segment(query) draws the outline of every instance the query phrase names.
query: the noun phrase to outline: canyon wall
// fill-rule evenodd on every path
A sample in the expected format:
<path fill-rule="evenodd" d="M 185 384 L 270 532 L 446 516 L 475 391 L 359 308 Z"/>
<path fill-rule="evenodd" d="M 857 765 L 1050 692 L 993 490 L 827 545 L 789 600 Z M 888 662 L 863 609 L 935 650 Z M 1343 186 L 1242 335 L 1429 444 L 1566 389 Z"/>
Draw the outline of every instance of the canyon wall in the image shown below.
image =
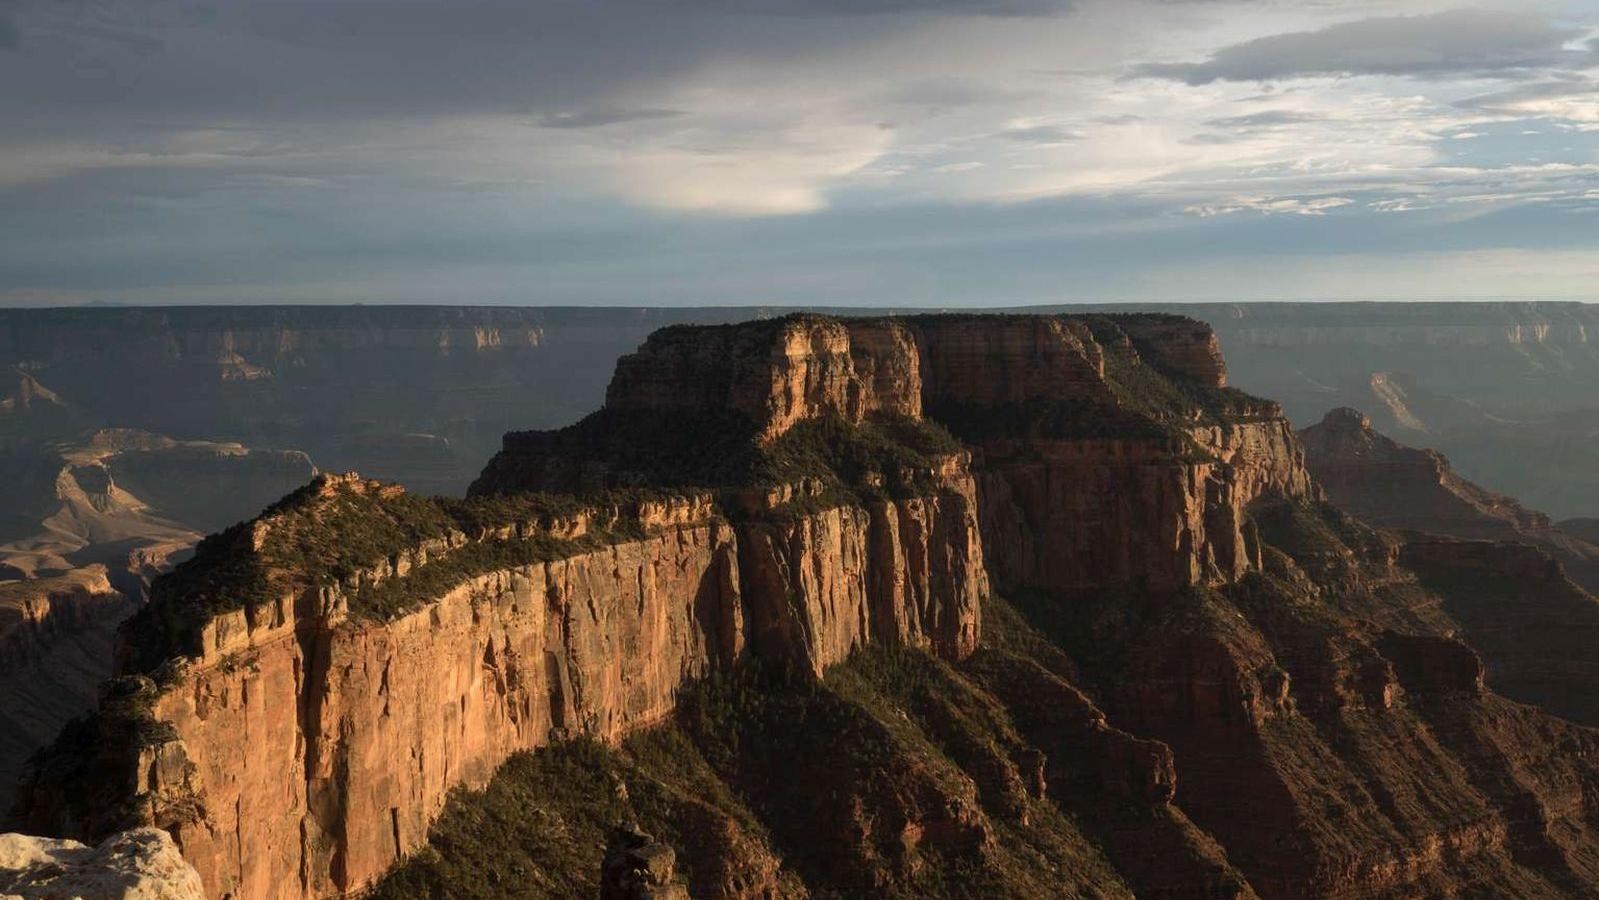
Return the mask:
<path fill-rule="evenodd" d="M 1029 317 L 971 320 L 931 318 L 919 325 L 927 356 L 925 403 L 933 416 L 949 424 L 977 453 L 983 528 L 990 569 L 1007 589 L 1080 590 L 1137 583 L 1156 588 L 1234 580 L 1260 564 L 1245 510 L 1264 497 L 1302 497 L 1313 492 L 1293 432 L 1277 405 L 1225 390 L 1226 374 L 1213 331 L 1198 323 L 1161 315 L 1070 320 Z M 1169 378 L 1214 402 L 1223 415 L 1207 415 L 1171 396 Z"/>
<path fill-rule="evenodd" d="M 99 682 L 114 673 L 114 633 L 117 626 L 136 606 L 113 588 L 103 566 L 89 566 L 67 575 L 0 583 L 0 809 L 10 808 L 14 788 L 27 756 L 50 742 L 67 721 L 93 708 Z"/>
<path fill-rule="evenodd" d="M 380 625 L 342 624 L 347 602 L 336 588 L 318 591 L 313 605 L 253 630 L 189 664 L 178 687 L 164 690 L 154 706 L 155 719 L 171 724 L 186 761 L 181 784 L 149 783 L 150 793 L 198 797 L 206 815 L 176 824 L 175 837 L 215 897 L 329 896 L 361 887 L 420 843 L 452 787 L 480 787 L 511 752 L 545 744 L 553 735 L 586 733 L 609 740 L 670 713 L 676 688 L 742 652 L 736 552 L 726 525 L 691 520 L 634 540 L 540 564 L 497 569 L 454 585 L 422 609 Z"/>
<path fill-rule="evenodd" d="M 452 788 L 482 786 L 509 754 L 580 734 L 611 741 L 669 715 L 682 686 L 751 656 L 816 674 L 870 642 L 920 646 L 958 660 L 976 648 L 978 604 L 987 592 L 970 477 L 958 456 L 940 466 L 938 491 L 850 506 L 786 512 L 787 492 L 742 497 L 743 520 L 730 525 L 704 495 L 634 502 L 622 510 L 565 511 L 558 517 L 449 530 L 363 570 L 303 585 L 293 572 L 259 602 L 196 622 L 167 621 L 178 614 L 160 593 L 132 632 L 150 644 L 191 648 L 157 683 L 129 687 L 145 697 L 134 717 L 154 724 L 107 769 L 137 784 L 128 823 L 57 807 L 54 795 L 103 764 L 67 760 L 37 776 L 27 801 L 33 829 L 87 834 L 142 821 L 170 830 L 214 897 L 332 897 L 363 888 L 423 841 Z M 243 542 L 262 569 L 282 566 L 271 541 L 330 515 L 345 500 L 398 505 L 406 496 L 378 483 L 344 475 L 319 479 L 295 509 L 270 512 L 250 526 Z M 481 548 L 530 545 L 549 560 L 517 565 L 490 562 L 436 579 L 433 574 Z M 417 582 L 414 609 L 379 621 L 360 611 L 362 590 L 404 591 Z M 191 568 L 241 566 L 231 546 L 220 557 L 203 548 Z M 295 533 L 288 551 L 341 536 Z"/>

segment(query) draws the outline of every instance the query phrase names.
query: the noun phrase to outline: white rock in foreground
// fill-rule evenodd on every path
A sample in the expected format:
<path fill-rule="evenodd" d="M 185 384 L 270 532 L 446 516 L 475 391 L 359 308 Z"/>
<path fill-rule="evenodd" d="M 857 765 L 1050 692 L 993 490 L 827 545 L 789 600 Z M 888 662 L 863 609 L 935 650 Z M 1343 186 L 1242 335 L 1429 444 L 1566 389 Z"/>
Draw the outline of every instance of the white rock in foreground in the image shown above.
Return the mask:
<path fill-rule="evenodd" d="M 204 900 L 203 888 L 198 874 L 182 857 L 169 834 L 156 828 L 140 828 L 111 836 L 95 848 L 77 842 L 15 834 L 0 835 L 0 900 L 19 898 L 27 900 Z"/>

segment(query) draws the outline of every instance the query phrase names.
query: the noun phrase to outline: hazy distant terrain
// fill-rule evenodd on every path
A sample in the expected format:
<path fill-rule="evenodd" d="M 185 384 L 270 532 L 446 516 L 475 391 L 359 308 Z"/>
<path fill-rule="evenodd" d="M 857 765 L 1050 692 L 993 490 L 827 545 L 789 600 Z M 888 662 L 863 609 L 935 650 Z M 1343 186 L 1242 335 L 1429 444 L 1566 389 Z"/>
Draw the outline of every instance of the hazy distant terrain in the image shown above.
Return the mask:
<path fill-rule="evenodd" d="M 1443 451 L 1463 476 L 1559 518 L 1593 514 L 1599 499 L 1599 306 L 1573 303 L 1288 303 L 1239 305 L 1182 305 L 1170 309 L 1212 322 L 1226 351 L 1232 384 L 1280 401 L 1295 424 L 1310 426 L 1331 408 L 1350 406 L 1370 415 L 1378 429 L 1408 444 Z"/>

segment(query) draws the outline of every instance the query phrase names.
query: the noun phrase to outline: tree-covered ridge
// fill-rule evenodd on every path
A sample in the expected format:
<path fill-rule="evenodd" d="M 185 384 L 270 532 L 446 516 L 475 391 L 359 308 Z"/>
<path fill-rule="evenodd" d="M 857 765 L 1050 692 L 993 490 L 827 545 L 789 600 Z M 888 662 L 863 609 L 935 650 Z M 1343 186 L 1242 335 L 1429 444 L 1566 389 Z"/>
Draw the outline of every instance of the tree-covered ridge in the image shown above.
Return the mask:
<path fill-rule="evenodd" d="M 647 503 L 668 503 L 677 498 L 657 491 L 613 491 L 581 500 L 566 494 L 489 495 L 466 498 L 424 497 L 407 493 L 401 487 L 350 475 L 321 475 L 251 519 L 203 539 L 192 558 L 154 581 L 150 602 L 127 626 L 149 668 L 160 664 L 168 653 L 195 655 L 203 625 L 218 614 L 297 598 L 320 586 L 343 586 L 352 616 L 385 619 L 406 613 L 441 591 L 488 571 L 568 556 L 643 534 L 641 515 Z M 398 564 L 409 557 L 420 563 L 400 573 Z"/>

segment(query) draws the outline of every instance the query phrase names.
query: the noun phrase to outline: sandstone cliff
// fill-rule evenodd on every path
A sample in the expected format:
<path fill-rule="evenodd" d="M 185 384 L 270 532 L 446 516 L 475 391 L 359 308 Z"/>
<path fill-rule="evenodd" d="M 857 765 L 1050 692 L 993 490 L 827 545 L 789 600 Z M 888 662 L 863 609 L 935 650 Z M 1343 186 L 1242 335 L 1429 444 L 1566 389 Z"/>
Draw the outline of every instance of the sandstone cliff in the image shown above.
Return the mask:
<path fill-rule="evenodd" d="M 85 834 L 147 820 L 170 829 L 215 896 L 329 896 L 361 888 L 420 843 L 452 788 L 481 786 L 509 754 L 578 733 L 611 740 L 670 715 L 680 686 L 752 654 L 817 673 L 874 638 L 964 655 L 976 644 L 976 607 L 985 589 L 969 479 L 955 459 L 938 473 L 945 487 L 925 497 L 886 498 L 865 508 L 794 511 L 761 507 L 735 530 L 704 494 L 634 500 L 599 508 L 497 500 L 439 505 L 357 477 L 324 478 L 252 523 L 211 539 L 157 594 L 132 627 L 130 665 L 137 670 L 175 656 L 157 684 L 131 682 L 117 700 L 136 740 L 122 747 L 104 738 L 116 713 L 104 708 L 87 756 L 61 755 L 39 773 L 29 798 L 32 828 Z M 136 792 L 116 803 L 59 810 L 51 798 L 64 783 L 104 769 L 139 773 Z"/>

